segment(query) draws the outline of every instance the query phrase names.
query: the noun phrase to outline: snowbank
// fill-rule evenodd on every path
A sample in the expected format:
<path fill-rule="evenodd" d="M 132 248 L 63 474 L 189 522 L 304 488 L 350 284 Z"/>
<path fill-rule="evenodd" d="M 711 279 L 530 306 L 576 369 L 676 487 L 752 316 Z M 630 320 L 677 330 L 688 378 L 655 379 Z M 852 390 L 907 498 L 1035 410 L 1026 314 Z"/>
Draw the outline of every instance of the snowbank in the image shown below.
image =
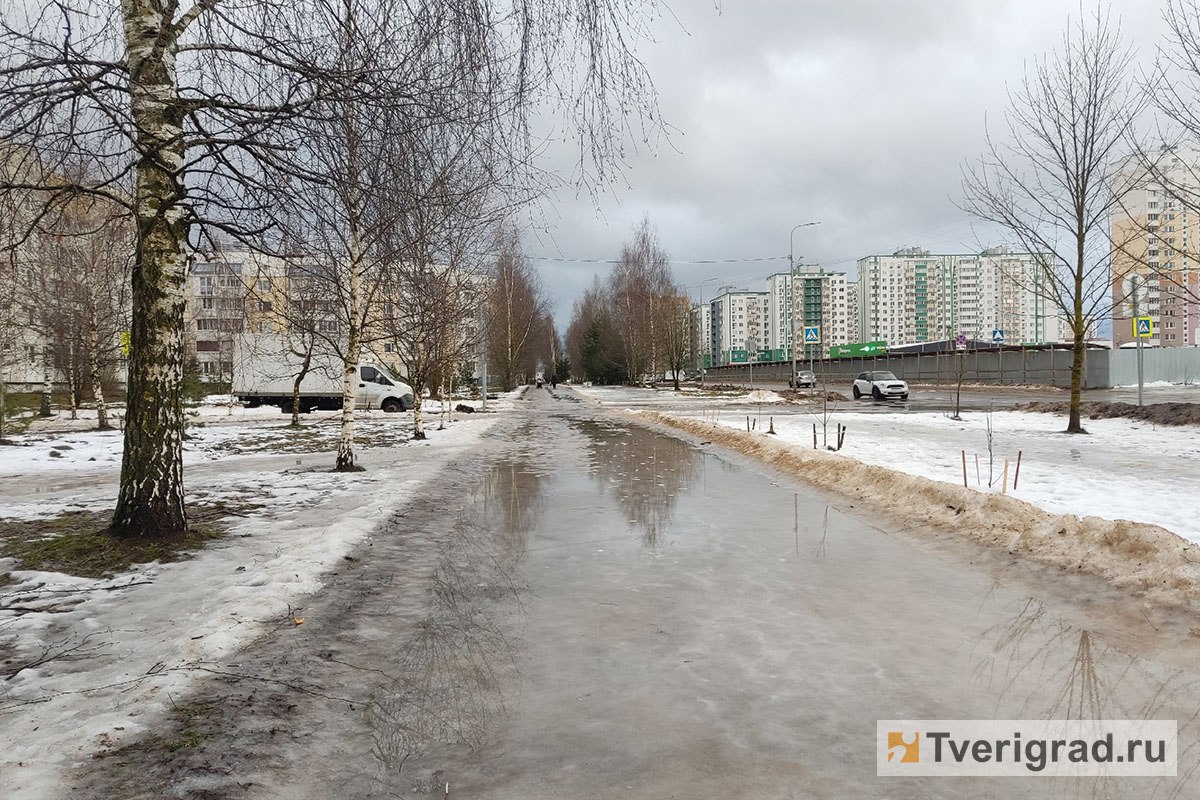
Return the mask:
<path fill-rule="evenodd" d="M 6 744 L 0 759 L 0 798 L 42 798 L 70 796 L 60 777 L 101 749 L 113 748 L 152 725 L 161 709 L 185 693 L 207 664 L 228 655 L 270 626 L 303 624 L 305 594 L 319 589 L 325 575 L 399 506 L 417 496 L 445 463 L 475 446 L 499 417 L 473 414 L 440 431 L 430 424 L 428 442 L 360 450 L 366 473 L 331 473 L 331 454 L 231 456 L 201 451 L 185 474 L 189 498 L 247 499 L 266 503 L 236 524 L 229 535 L 185 562 L 148 565 L 105 582 L 32 571 L 13 572 L 18 584 L 0 588 L 0 647 L 8 669 L 31 663 L 0 685 L 0 721 Z M 104 464 L 105 476 L 93 486 L 81 466 L 56 459 L 44 472 L 48 485 L 61 486 L 65 476 L 79 485 L 87 503 L 111 502 L 114 463 Z M 18 496 L 8 480 L 0 516 L 42 515 L 36 488 Z M 119 454 L 120 435 L 70 436 L 84 453 Z M 233 425 L 209 435 L 254 434 L 259 427 Z M 29 448 L 3 448 L 44 454 L 46 442 L 33 442 Z M 13 569 L 10 559 L 0 561 L 0 573 Z M 94 440 L 90 452 L 81 442 Z"/>
<path fill-rule="evenodd" d="M 1157 525 L 1053 513 L 1012 496 L 983 492 L 867 463 L 839 453 L 808 449 L 759 433 L 747 433 L 728 426 L 641 410 L 635 416 L 685 431 L 761 459 L 818 487 L 855 498 L 881 511 L 953 531 L 1063 569 L 1076 570 L 1098 575 L 1115 585 L 1137 591 L 1158 602 L 1195 608 L 1200 605 L 1200 555 L 1196 545 Z"/>
<path fill-rule="evenodd" d="M 749 402 L 758 403 L 781 403 L 785 402 L 785 398 L 773 391 L 756 389 L 750 392 L 739 399 Z"/>

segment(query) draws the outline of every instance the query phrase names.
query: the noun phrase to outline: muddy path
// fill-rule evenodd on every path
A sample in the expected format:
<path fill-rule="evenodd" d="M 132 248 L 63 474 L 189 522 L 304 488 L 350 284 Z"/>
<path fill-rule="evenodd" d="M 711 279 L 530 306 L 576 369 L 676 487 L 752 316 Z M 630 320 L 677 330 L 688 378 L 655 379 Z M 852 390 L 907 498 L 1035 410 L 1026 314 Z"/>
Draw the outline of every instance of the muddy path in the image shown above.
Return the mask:
<path fill-rule="evenodd" d="M 469 458 L 445 468 L 429 492 L 387 521 L 301 609 L 228 663 L 205 665 L 212 674 L 142 741 L 100 757 L 77 775 L 70 796 L 84 798 L 368 798 L 432 796 L 470 798 L 636 798 L 1034 797 L 1200 797 L 1196 714 L 1200 706 L 1197 645 L 1109 623 L 1102 606 L 1122 601 L 1097 583 L 1077 581 L 1039 593 L 1037 572 L 1018 576 L 985 550 L 924 544 L 885 520 L 864 518 L 829 497 L 737 456 L 611 417 L 561 389 L 536 392 Z M 1048 718 L 1082 716 L 1179 719 L 1180 777 L 1123 782 L 989 779 L 883 779 L 875 777 L 875 720 L 893 718 Z"/>

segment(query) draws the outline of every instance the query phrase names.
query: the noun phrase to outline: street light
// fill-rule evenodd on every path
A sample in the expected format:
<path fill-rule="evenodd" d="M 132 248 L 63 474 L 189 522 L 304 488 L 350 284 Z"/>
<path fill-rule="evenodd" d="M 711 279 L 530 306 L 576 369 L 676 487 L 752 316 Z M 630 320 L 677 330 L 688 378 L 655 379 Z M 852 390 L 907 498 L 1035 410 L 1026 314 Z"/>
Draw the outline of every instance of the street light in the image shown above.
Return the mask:
<path fill-rule="evenodd" d="M 799 229 L 820 224 L 820 220 L 795 225 L 789 234 L 789 269 L 792 281 L 789 287 L 788 299 L 791 310 L 791 337 L 792 369 L 789 379 L 789 385 L 794 384 L 797 367 L 797 334 L 803 332 L 798 329 L 795 296 L 795 290 L 796 268 L 794 256 L 794 234 Z"/>

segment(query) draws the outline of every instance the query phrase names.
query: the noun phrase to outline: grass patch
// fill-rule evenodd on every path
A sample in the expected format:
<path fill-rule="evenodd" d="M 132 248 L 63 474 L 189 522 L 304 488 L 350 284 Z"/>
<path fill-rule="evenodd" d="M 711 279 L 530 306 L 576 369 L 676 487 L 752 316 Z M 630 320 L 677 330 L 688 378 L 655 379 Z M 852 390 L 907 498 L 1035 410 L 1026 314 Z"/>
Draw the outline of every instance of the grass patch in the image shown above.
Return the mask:
<path fill-rule="evenodd" d="M 119 538 L 108 535 L 106 531 L 111 519 L 111 512 L 68 512 L 52 518 L 33 520 L 0 520 L 0 556 L 16 558 L 16 569 L 60 572 L 83 577 L 106 578 L 127 570 L 134 565 L 153 561 L 168 562 L 184 560 L 211 541 L 224 537 L 226 530 L 219 522 L 232 511 L 225 504 L 189 508 L 189 530 L 184 537 L 165 539 L 143 538 Z"/>

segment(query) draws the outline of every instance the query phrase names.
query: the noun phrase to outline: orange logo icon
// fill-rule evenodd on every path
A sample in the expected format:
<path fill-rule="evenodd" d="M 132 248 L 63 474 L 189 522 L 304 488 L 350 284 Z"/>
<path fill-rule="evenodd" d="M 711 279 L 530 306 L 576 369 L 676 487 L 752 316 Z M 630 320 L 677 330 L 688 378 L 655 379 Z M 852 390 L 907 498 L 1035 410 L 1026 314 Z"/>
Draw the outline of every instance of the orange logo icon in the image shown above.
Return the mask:
<path fill-rule="evenodd" d="M 887 735 L 887 762 L 916 763 L 920 762 L 919 751 L 919 733 L 906 733 L 898 731 L 889 731 Z"/>

